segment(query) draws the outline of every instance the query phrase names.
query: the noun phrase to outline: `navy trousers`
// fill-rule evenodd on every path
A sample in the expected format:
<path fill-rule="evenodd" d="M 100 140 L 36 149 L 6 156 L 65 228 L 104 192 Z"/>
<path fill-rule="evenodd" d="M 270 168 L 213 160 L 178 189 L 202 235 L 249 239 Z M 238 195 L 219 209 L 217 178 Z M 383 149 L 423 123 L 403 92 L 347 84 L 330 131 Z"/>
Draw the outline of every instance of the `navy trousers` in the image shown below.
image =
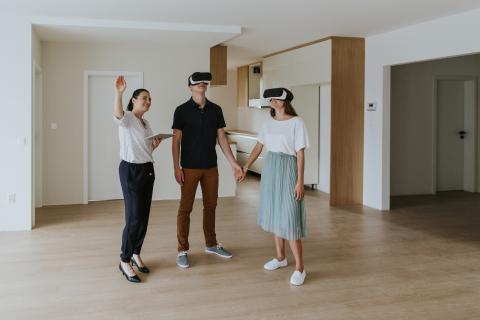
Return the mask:
<path fill-rule="evenodd" d="M 147 229 L 151 205 L 152 196 L 155 177 L 153 163 L 137 164 L 121 161 L 119 168 L 119 173 L 121 185 L 124 197 L 125 209 L 125 226 L 123 230 L 121 252 L 120 259 L 124 262 L 129 262 L 133 254 L 140 254 Z"/>

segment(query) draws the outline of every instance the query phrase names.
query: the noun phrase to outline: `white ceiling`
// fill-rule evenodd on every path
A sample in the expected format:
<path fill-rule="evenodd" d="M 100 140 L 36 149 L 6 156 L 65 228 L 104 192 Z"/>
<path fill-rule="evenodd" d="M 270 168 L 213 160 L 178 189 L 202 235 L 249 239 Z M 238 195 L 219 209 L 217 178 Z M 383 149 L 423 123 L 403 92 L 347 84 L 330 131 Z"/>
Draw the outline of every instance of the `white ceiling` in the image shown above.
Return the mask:
<path fill-rule="evenodd" d="M 42 41 L 63 42 L 104 43 L 129 43 L 160 44 L 164 46 L 201 46 L 210 47 L 228 40 L 241 34 L 241 26 L 225 26 L 199 25 L 172 23 L 121 21 L 69 18 L 68 19 L 46 18 L 37 18 L 33 20 L 35 24 L 34 27 L 37 34 Z"/>
<path fill-rule="evenodd" d="M 225 42 L 229 47 L 229 65 L 233 66 L 251 62 L 266 54 L 306 42 L 332 35 L 347 36 L 367 36 L 480 7 L 480 0 L 294 0 L 243 0 L 239 1 L 219 0 L 92 0 L 0 0 L 0 12 L 27 15 L 70 17 L 95 19 L 122 20 L 187 24 L 227 26 L 242 26 L 242 34 Z M 86 39 L 86 30 L 74 30 L 66 28 L 63 35 L 68 34 L 68 39 Z M 61 28 L 56 30 L 47 30 L 42 36 L 63 38 Z M 189 41 L 207 41 L 209 35 L 202 33 L 205 39 L 197 38 L 193 33 Z M 104 30 L 104 35 L 98 39 L 113 35 Z M 163 31 L 160 37 L 172 38 Z M 151 35 L 141 35 L 146 39 L 152 39 Z M 218 41 L 213 34 L 210 42 Z M 175 31 L 169 31 L 175 36 L 180 35 Z M 88 37 L 93 37 L 90 31 Z"/>

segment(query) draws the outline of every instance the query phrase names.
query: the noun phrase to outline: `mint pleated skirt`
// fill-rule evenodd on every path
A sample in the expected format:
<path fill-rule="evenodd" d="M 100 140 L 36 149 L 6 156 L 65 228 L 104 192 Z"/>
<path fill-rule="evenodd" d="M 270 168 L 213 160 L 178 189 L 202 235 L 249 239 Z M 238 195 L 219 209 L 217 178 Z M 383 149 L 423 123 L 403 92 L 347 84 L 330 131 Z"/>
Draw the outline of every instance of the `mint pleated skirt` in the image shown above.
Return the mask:
<path fill-rule="evenodd" d="M 260 187 L 260 200 L 258 217 L 257 222 L 265 231 L 270 232 L 279 237 L 289 240 L 298 240 L 306 236 L 306 212 L 303 198 L 299 201 L 295 200 L 294 191 L 297 180 L 297 160 L 295 156 L 277 152 L 268 152 L 263 164 Z"/>

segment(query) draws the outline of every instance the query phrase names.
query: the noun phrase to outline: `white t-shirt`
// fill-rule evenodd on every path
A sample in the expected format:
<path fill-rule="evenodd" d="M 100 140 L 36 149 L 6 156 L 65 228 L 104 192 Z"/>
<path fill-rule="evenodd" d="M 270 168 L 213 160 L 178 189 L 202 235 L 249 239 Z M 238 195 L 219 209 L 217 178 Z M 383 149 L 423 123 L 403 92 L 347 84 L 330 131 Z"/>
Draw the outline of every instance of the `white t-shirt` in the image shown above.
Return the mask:
<path fill-rule="evenodd" d="M 113 116 L 115 123 L 117 123 L 119 127 L 120 157 L 123 160 L 132 163 L 142 163 L 153 162 L 152 153 L 153 151 L 152 140 L 145 140 L 145 138 L 153 134 L 149 122 L 144 118 L 145 127 L 142 123 L 131 111 L 125 111 L 123 118 L 119 119 Z"/>
<path fill-rule="evenodd" d="M 296 152 L 304 148 L 308 148 L 310 145 L 307 131 L 303 119 L 297 116 L 286 120 L 280 121 L 270 118 L 263 124 L 262 128 L 257 137 L 258 142 L 264 145 L 268 151 L 275 152 L 280 152 L 291 155 L 296 156 Z"/>

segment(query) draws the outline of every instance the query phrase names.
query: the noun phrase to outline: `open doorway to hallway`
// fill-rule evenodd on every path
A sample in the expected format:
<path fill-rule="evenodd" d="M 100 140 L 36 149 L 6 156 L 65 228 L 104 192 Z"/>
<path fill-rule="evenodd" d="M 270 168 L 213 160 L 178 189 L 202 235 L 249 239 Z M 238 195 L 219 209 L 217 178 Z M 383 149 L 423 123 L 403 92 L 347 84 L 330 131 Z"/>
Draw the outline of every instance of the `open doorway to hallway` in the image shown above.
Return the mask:
<path fill-rule="evenodd" d="M 479 121 L 478 100 L 480 69 L 480 54 L 471 55 L 393 66 L 391 70 L 391 202 L 392 209 L 406 203 L 415 203 L 415 197 L 406 202 L 404 196 L 428 195 L 442 197 L 449 193 L 448 197 L 471 192 L 473 197 L 480 197 L 478 151 L 479 147 L 478 126 Z"/>

